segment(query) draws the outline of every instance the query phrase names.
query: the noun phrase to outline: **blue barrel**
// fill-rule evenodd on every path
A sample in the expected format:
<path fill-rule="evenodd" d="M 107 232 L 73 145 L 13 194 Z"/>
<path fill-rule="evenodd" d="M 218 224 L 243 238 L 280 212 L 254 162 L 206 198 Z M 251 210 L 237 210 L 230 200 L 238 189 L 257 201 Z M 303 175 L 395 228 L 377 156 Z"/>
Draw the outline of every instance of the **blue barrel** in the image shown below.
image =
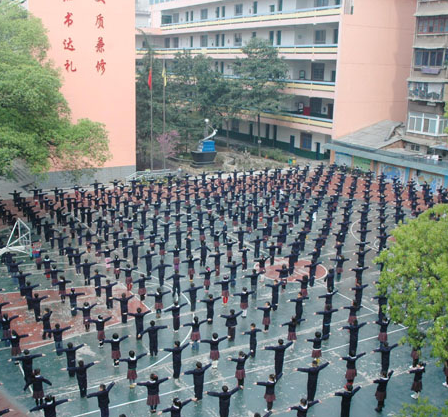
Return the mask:
<path fill-rule="evenodd" d="M 215 142 L 210 140 L 208 141 L 206 141 L 202 142 L 202 147 L 201 152 L 215 152 Z"/>

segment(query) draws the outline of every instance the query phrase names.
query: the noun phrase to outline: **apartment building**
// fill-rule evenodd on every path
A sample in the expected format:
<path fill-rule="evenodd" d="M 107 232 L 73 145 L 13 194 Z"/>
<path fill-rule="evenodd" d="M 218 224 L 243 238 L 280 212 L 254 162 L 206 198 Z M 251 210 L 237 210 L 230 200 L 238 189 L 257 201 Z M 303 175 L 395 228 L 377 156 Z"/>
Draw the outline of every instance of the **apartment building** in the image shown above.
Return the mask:
<path fill-rule="evenodd" d="M 418 0 L 417 4 L 415 33 L 413 49 L 413 57 L 410 76 L 408 80 L 408 95 L 409 101 L 406 128 L 406 135 L 404 135 L 405 149 L 426 154 L 431 152 L 443 157 L 447 157 L 446 141 L 448 137 L 446 130 L 448 126 L 448 119 L 444 117 L 445 109 L 445 103 L 448 98 L 448 33 L 448 0 Z"/>
<path fill-rule="evenodd" d="M 157 56 L 171 61 L 177 52 L 188 50 L 192 54 L 205 54 L 213 59 L 216 70 L 228 76 L 233 76 L 233 63 L 237 57 L 243 57 L 241 47 L 253 37 L 268 39 L 288 65 L 287 79 L 283 80 L 285 97 L 281 114 L 262 114 L 261 135 L 264 143 L 301 155 L 318 159 L 327 157 L 323 146 L 335 139 L 385 119 L 404 120 L 407 107 L 407 88 L 405 80 L 409 75 L 414 25 L 415 0 L 173 0 L 169 1 L 151 0 L 136 0 L 136 58 L 141 58 L 144 53 L 146 38 L 155 48 Z M 257 134 L 255 121 L 243 118 L 232 121 L 231 137 L 251 142 Z"/>

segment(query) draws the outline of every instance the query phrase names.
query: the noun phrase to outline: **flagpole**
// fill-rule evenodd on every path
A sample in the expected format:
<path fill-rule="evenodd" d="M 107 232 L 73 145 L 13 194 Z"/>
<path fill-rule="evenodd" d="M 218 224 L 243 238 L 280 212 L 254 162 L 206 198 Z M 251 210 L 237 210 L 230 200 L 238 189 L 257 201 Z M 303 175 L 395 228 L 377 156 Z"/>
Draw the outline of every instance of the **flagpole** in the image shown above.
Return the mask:
<path fill-rule="evenodd" d="M 152 77 L 151 75 L 150 101 L 150 152 L 150 166 L 151 172 L 153 169 L 153 96 L 152 81 Z M 152 76 L 153 55 L 151 50 L 150 67 L 150 71 Z"/>
<path fill-rule="evenodd" d="M 165 133 L 165 126 L 166 128 L 165 119 L 165 109 L 166 105 L 165 98 L 166 78 L 165 60 L 163 60 L 163 82 L 163 133 Z"/>

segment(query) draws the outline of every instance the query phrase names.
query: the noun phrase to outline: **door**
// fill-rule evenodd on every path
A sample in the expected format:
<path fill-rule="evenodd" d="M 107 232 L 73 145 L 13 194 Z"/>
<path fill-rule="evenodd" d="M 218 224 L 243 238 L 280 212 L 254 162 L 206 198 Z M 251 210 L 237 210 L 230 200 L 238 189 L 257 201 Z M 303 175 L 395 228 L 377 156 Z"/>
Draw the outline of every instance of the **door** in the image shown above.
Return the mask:
<path fill-rule="evenodd" d="M 325 64 L 323 63 L 317 63 L 313 62 L 311 65 L 311 79 L 317 81 L 322 81 L 324 80 L 325 68 Z"/>
<path fill-rule="evenodd" d="M 259 2 L 255 1 L 253 3 L 253 14 L 257 14 L 258 12 L 258 3 Z"/>
<path fill-rule="evenodd" d="M 322 99 L 320 98 L 311 98 L 310 101 L 310 108 L 311 116 L 321 117 L 322 102 Z"/>
<path fill-rule="evenodd" d="M 252 143 L 254 138 L 253 135 L 253 125 L 251 122 L 249 126 L 249 132 L 250 140 Z"/>
<path fill-rule="evenodd" d="M 277 125 L 273 125 L 273 147 L 275 147 L 275 143 L 277 139 Z"/>
<path fill-rule="evenodd" d="M 334 105 L 333 103 L 329 103 L 328 106 L 328 118 L 332 120 L 333 118 Z"/>
<path fill-rule="evenodd" d="M 320 143 L 318 142 L 316 142 L 316 160 L 319 160 L 320 158 Z"/>
<path fill-rule="evenodd" d="M 291 134 L 290 139 L 289 152 L 294 153 L 295 145 L 295 137 L 296 136 L 292 135 Z"/>

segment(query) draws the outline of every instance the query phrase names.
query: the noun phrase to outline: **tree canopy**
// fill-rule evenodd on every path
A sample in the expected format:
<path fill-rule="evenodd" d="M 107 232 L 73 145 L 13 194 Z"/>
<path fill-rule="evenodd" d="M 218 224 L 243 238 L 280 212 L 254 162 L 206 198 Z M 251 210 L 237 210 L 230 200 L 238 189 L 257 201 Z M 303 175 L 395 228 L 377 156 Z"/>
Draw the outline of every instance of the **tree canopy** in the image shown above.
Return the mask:
<path fill-rule="evenodd" d="M 446 403 L 444 407 L 439 408 L 429 403 L 428 399 L 427 398 L 423 399 L 419 399 L 418 404 L 404 404 L 397 417 L 448 417 L 448 407 Z"/>
<path fill-rule="evenodd" d="M 375 260 L 384 264 L 378 285 L 380 293 L 388 294 L 389 310 L 390 318 L 394 321 L 409 328 L 403 341 L 410 343 L 413 347 L 420 348 L 428 345 L 431 349 L 431 354 L 440 360 L 448 360 L 448 316 L 447 312 L 448 288 L 448 205 L 439 204 L 423 213 L 419 217 L 397 227 L 392 233 L 395 241 L 388 250 L 384 250 Z"/>
<path fill-rule="evenodd" d="M 181 139 L 180 143 L 187 149 L 189 144 L 193 146 L 203 135 L 205 125 L 203 120 L 208 119 L 215 128 L 225 126 L 228 135 L 231 120 L 241 117 L 242 110 L 248 111 L 253 118 L 263 111 L 278 113 L 285 96 L 280 90 L 281 86 L 280 80 L 286 77 L 287 67 L 285 62 L 278 57 L 277 50 L 266 41 L 254 38 L 243 48 L 244 58 L 238 59 L 234 65 L 235 77 L 229 77 L 217 70 L 212 59 L 201 54 L 193 56 L 187 51 L 178 54 L 167 69 L 169 74 L 165 92 L 166 131 L 174 129 L 178 131 Z M 147 83 L 149 69 L 151 64 L 151 47 L 142 61 L 137 82 L 137 130 L 138 146 L 142 155 L 148 154 L 149 146 L 150 94 Z M 153 138 L 162 133 L 162 59 L 152 59 L 153 99 Z"/>
<path fill-rule="evenodd" d="M 46 173 L 52 166 L 57 169 L 74 171 L 101 166 L 110 156 L 108 150 L 108 138 L 104 125 L 85 119 L 72 123 L 68 104 L 60 91 L 62 84 L 60 73 L 47 57 L 49 42 L 44 28 L 40 20 L 34 17 L 21 7 L 10 1 L 1 1 L 0 7 L 0 93 L 0 175 L 11 175 L 11 163 L 18 157 L 25 162 L 32 173 Z"/>

